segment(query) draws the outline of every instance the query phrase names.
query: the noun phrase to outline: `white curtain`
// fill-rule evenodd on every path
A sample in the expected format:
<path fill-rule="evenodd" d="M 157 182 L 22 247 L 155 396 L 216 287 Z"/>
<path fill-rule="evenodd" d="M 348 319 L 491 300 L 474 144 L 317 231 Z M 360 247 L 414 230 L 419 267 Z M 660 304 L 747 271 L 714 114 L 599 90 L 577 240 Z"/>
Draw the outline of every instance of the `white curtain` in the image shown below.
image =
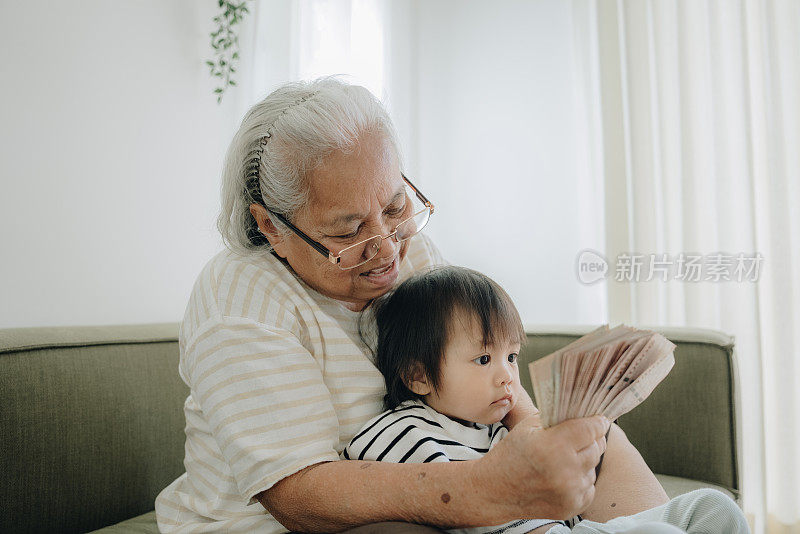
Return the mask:
<path fill-rule="evenodd" d="M 385 20 L 389 4 L 375 0 L 259 0 L 254 3 L 252 19 L 242 30 L 243 62 L 246 66 L 244 85 L 248 94 L 248 103 L 261 98 L 270 90 L 288 80 L 308 79 L 333 74 L 345 75 L 350 82 L 365 86 L 380 98 L 385 98 Z"/>
<path fill-rule="evenodd" d="M 608 281 L 609 321 L 716 328 L 735 335 L 740 384 L 741 455 L 744 506 L 756 533 L 800 533 L 800 348 L 800 78 L 800 1 L 776 1 L 574 0 L 576 52 L 586 66 L 581 83 L 584 98 L 598 113 L 586 116 L 594 136 L 596 173 L 604 180 L 606 216 L 606 257 L 618 267 L 625 257 L 639 256 L 643 262 L 640 280 Z M 703 269 L 700 282 L 680 280 L 679 260 L 700 255 Z M 664 280 L 645 281 L 648 263 L 654 259 L 669 270 Z M 749 276 L 735 276 L 736 256 L 748 258 L 760 271 Z M 730 281 L 713 273 L 713 264 L 725 263 Z"/>

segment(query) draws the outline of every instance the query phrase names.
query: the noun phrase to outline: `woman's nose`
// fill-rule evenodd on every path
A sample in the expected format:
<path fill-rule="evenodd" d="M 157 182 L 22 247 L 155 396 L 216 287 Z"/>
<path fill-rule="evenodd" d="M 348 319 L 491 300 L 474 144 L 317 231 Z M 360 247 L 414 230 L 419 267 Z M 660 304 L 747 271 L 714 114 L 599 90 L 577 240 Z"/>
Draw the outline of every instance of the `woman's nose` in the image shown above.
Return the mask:
<path fill-rule="evenodd" d="M 380 244 L 380 248 L 377 254 L 377 257 L 382 258 L 387 258 L 391 257 L 395 255 L 400 246 L 400 243 L 396 242 L 393 237 L 387 237 L 382 240 Z M 382 233 L 379 235 L 386 236 L 394 230 L 392 229 L 381 228 Z"/>
<path fill-rule="evenodd" d="M 376 256 L 377 258 L 381 259 L 385 258 L 389 258 L 395 255 L 400 244 L 391 238 L 381 240 L 380 248 Z"/>

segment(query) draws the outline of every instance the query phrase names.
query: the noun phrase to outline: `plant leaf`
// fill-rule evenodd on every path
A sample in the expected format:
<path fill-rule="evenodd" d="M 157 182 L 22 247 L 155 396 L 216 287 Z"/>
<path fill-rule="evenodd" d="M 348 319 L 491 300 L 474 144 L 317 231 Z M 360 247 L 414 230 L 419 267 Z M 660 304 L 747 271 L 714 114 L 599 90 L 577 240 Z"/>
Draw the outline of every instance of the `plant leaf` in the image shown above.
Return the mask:
<path fill-rule="evenodd" d="M 205 63 L 209 66 L 211 76 L 221 79 L 222 87 L 215 88 L 213 93 L 217 95 L 217 103 L 221 102 L 224 92 L 228 86 L 237 86 L 237 82 L 230 77 L 236 72 L 235 63 L 240 59 L 239 48 L 239 38 L 237 31 L 239 23 L 243 22 L 246 14 L 251 12 L 247 6 L 250 0 L 218 0 L 217 3 L 220 10 L 213 19 L 216 24 L 215 31 L 209 34 L 211 46 L 215 52 L 214 62 L 206 59 Z"/>

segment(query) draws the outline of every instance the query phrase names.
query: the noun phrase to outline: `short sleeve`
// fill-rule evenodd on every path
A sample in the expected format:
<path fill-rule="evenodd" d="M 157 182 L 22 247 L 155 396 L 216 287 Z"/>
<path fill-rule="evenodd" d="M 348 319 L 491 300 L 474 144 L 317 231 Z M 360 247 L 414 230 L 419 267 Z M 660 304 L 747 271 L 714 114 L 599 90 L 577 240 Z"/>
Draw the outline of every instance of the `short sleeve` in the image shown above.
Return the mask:
<path fill-rule="evenodd" d="M 330 393 L 324 382 L 319 364 L 293 333 L 280 328 L 259 323 L 251 319 L 225 316 L 205 322 L 185 344 L 183 364 L 192 395 L 201 408 L 208 427 L 230 469 L 242 498 L 252 503 L 255 495 L 271 487 L 281 479 L 315 463 L 337 460 L 338 424 Z"/>

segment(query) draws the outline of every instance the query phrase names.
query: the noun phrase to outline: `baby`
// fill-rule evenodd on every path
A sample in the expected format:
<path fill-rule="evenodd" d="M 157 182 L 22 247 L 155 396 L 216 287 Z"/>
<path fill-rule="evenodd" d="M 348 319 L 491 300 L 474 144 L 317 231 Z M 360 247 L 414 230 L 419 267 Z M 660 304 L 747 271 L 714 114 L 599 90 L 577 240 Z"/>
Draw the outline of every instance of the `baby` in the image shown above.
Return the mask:
<path fill-rule="evenodd" d="M 369 421 L 353 438 L 341 455 L 347 459 L 419 463 L 473 460 L 480 458 L 509 432 L 501 421 L 517 403 L 515 392 L 519 383 L 518 354 L 526 338 L 517 310 L 505 291 L 485 275 L 461 267 L 441 267 L 412 277 L 372 304 L 377 330 L 376 365 L 385 378 L 387 393 L 384 400 L 387 411 Z M 550 523 L 548 534 L 567 532 L 598 533 L 673 533 L 678 532 L 749 533 L 742 513 L 729 497 L 713 490 L 697 490 L 654 509 L 601 524 L 582 520 L 580 516 L 564 521 L 556 519 L 526 519 L 495 526 L 453 530 L 448 532 L 513 534 L 528 532 Z"/>

